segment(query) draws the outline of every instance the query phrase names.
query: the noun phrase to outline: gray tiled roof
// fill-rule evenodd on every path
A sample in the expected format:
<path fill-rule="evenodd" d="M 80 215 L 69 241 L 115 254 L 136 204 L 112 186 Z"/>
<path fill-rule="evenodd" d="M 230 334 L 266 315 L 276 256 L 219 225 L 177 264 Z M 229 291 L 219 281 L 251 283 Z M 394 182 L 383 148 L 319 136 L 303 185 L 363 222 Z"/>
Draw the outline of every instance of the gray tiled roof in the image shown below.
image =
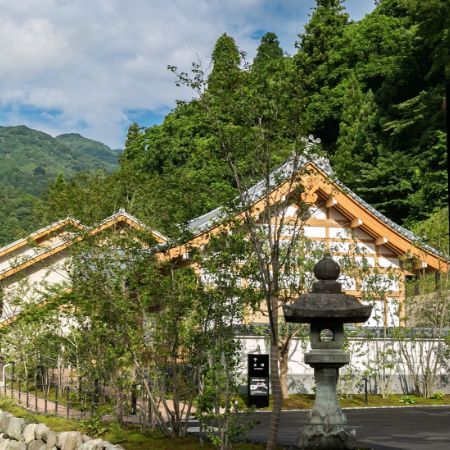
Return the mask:
<path fill-rule="evenodd" d="M 244 203 L 246 205 L 251 204 L 264 197 L 265 193 L 272 191 L 282 182 L 291 177 L 308 163 L 312 162 L 329 175 L 333 177 L 333 171 L 329 163 L 328 159 L 314 155 L 312 160 L 307 154 L 296 159 L 291 158 L 271 173 L 269 177 L 269 181 L 263 180 L 260 181 L 248 189 Z M 188 222 L 188 229 L 195 235 L 196 235 L 211 228 L 222 220 L 226 218 L 227 213 L 225 207 L 219 207 Z"/>
<path fill-rule="evenodd" d="M 310 153 L 303 156 L 296 161 L 290 159 L 271 173 L 268 184 L 264 179 L 248 189 L 244 204 L 249 205 L 264 197 L 265 193 L 272 191 L 282 182 L 293 176 L 294 171 L 298 171 L 304 167 L 310 162 L 319 168 L 330 177 L 339 188 L 351 197 L 365 209 L 398 233 L 419 247 L 439 257 L 450 261 L 449 257 L 438 250 L 424 243 L 422 238 L 418 236 L 409 230 L 395 223 L 366 202 L 336 178 L 327 158 L 319 156 Z M 224 207 L 219 207 L 211 211 L 188 222 L 187 226 L 190 232 L 197 235 L 212 228 L 226 218 L 227 212 Z"/>

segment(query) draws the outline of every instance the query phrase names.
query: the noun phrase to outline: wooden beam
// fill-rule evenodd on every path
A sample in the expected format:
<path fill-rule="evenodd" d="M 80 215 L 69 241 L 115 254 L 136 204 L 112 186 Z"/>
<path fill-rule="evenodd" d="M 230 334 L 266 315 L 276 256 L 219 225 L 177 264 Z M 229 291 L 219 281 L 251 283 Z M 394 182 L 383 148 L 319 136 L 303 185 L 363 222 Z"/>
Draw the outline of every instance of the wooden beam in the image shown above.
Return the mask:
<path fill-rule="evenodd" d="M 385 244 L 389 242 L 388 238 L 384 236 L 379 236 L 375 241 L 375 245 L 380 246 Z"/>
<path fill-rule="evenodd" d="M 337 200 L 333 197 L 329 197 L 331 198 L 328 198 L 325 204 L 327 208 L 330 208 L 336 205 L 337 204 Z"/>
<path fill-rule="evenodd" d="M 362 225 L 363 223 L 362 219 L 358 218 L 356 218 L 352 220 L 350 226 L 352 228 L 356 228 Z"/>

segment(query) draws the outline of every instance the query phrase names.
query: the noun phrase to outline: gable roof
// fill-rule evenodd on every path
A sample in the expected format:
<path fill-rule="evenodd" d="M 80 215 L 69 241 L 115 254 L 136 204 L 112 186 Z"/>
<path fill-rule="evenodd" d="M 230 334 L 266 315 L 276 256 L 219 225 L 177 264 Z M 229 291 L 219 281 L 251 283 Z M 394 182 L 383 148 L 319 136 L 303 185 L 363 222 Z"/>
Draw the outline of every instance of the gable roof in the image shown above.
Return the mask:
<path fill-rule="evenodd" d="M 307 155 L 303 155 L 296 160 L 292 158 L 276 169 L 270 174 L 268 184 L 265 179 L 258 182 L 247 190 L 246 201 L 247 205 L 255 203 L 266 195 L 266 193 L 275 190 L 281 184 L 295 175 L 295 173 L 305 168 L 311 161 Z M 227 212 L 224 207 L 219 207 L 188 222 L 188 229 L 195 235 L 215 227 L 217 223 L 226 217 Z M 327 158 L 315 156 L 314 161 L 315 166 L 322 169 L 325 173 L 334 174 Z"/>
<path fill-rule="evenodd" d="M 64 236 L 54 244 L 44 247 L 37 247 L 33 255 L 26 258 L 21 258 L 18 262 L 7 267 L 0 271 L 0 281 L 1 281 L 33 265 L 61 252 L 75 243 L 83 239 L 83 235 L 73 235 L 69 236 Z M 139 220 L 121 208 L 118 212 L 105 219 L 96 226 L 89 228 L 82 225 L 77 221 L 80 231 L 86 231 L 89 235 L 93 236 L 107 229 L 109 229 L 119 224 L 123 223 L 138 231 L 147 232 L 153 236 L 158 244 L 165 244 L 169 239 L 157 231 L 149 227 Z M 31 236 L 44 230 L 43 228 L 29 236 L 28 239 L 24 239 L 25 243 L 29 242 Z M 44 228 L 48 230 L 49 229 L 63 220 Z M 11 247 L 14 244 L 5 247 Z"/>
<path fill-rule="evenodd" d="M 333 198 L 334 207 L 350 220 L 357 219 L 359 227 L 374 237 L 384 238 L 384 244 L 400 255 L 409 255 L 415 258 L 434 269 L 441 271 L 448 271 L 450 262 L 449 257 L 431 246 L 424 243 L 422 238 L 391 220 L 370 205 L 336 178 L 328 159 L 307 153 L 295 161 L 291 159 L 272 172 L 267 183 L 264 179 L 248 189 L 246 196 L 245 203 L 253 208 L 265 198 L 268 193 L 273 193 L 280 189 L 299 172 L 303 170 L 304 176 L 300 175 L 302 185 L 307 177 L 311 185 L 311 179 L 315 178 L 311 189 L 324 199 Z M 217 232 L 226 218 L 227 212 L 224 207 L 219 207 L 188 222 L 188 229 L 193 233 L 192 243 L 203 241 L 208 238 L 199 239 L 206 234 Z"/>
<path fill-rule="evenodd" d="M 44 238 L 52 233 L 62 229 L 67 226 L 72 226 L 80 230 L 86 229 L 79 221 L 71 217 L 67 217 L 67 218 L 57 221 L 32 233 L 25 238 L 19 239 L 1 248 L 0 249 L 0 258 L 12 252 L 20 249 L 31 243 L 34 243 Z"/>

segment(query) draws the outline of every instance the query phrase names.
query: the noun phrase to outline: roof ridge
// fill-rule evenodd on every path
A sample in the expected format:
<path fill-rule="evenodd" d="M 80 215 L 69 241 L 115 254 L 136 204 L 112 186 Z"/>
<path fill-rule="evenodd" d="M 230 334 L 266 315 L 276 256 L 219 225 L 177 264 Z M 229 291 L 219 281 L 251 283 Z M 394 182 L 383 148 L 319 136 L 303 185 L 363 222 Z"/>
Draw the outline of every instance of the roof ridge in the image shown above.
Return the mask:
<path fill-rule="evenodd" d="M 143 228 L 152 233 L 153 233 L 165 241 L 169 241 L 169 238 L 157 230 L 149 226 L 133 215 L 129 213 L 123 208 L 118 208 L 120 209 L 108 217 L 104 219 L 99 223 L 96 224 L 91 227 L 93 229 L 97 228 L 108 222 L 117 218 L 121 216 L 121 215 L 126 217 L 130 220 L 136 223 Z"/>

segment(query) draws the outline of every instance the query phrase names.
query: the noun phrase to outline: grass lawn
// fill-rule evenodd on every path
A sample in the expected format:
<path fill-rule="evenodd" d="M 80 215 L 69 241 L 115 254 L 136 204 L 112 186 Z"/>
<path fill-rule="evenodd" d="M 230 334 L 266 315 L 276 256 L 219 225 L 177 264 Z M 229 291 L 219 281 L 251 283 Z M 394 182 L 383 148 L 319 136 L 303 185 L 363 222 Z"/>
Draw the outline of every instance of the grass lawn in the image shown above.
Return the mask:
<path fill-rule="evenodd" d="M 98 428 L 101 438 L 113 443 L 119 444 L 127 450 L 195 450 L 201 448 L 207 450 L 213 450 L 214 446 L 207 444 L 201 447 L 197 438 L 191 436 L 177 439 L 169 439 L 159 432 L 144 434 L 137 429 L 129 428 L 123 429 L 116 423 L 105 424 L 99 421 Z M 86 422 L 75 420 L 70 420 L 53 416 L 33 413 L 17 405 L 9 398 L 0 396 L 0 409 L 9 412 L 18 417 L 22 417 L 31 422 L 44 423 L 56 432 L 75 430 L 95 436 L 92 430 Z M 446 395 L 440 399 L 423 399 L 419 397 L 399 395 L 393 395 L 386 399 L 382 399 L 380 395 L 369 395 L 368 404 L 364 403 L 364 395 L 359 394 L 347 399 L 343 397 L 340 401 L 341 407 L 378 406 L 410 406 L 411 402 L 416 405 L 450 405 L 450 395 Z M 314 400 L 314 395 L 298 394 L 293 394 L 283 404 L 283 409 L 307 409 L 312 407 Z M 240 443 L 233 446 L 234 450 L 263 450 L 265 446 L 254 444 Z"/>
<path fill-rule="evenodd" d="M 384 399 L 379 395 L 368 394 L 368 403 L 365 403 L 364 394 L 356 394 L 348 398 L 344 396 L 340 400 L 340 406 L 344 408 L 347 407 L 370 407 L 393 406 L 431 405 L 450 405 L 450 395 L 445 395 L 440 399 L 427 399 L 410 395 L 396 394 Z M 308 409 L 312 407 L 314 402 L 314 395 L 300 394 L 291 394 L 288 400 L 283 401 L 283 410 L 302 409 Z M 269 408 L 265 408 L 265 410 L 271 410 L 271 405 Z"/>
<path fill-rule="evenodd" d="M 127 450 L 198 450 L 199 448 L 207 450 L 212 450 L 216 448 L 209 444 L 206 444 L 201 447 L 197 438 L 190 436 L 185 438 L 173 439 L 166 438 L 161 432 L 156 432 L 145 434 L 136 429 L 130 428 L 124 429 L 120 427 L 115 423 L 110 424 L 100 423 L 99 429 L 102 433 L 99 437 L 110 442 L 119 444 Z M 0 410 L 7 411 L 14 415 L 35 423 L 43 423 L 53 430 L 58 432 L 65 431 L 78 431 L 89 434 L 88 429 L 86 429 L 86 422 L 75 420 L 71 420 L 54 416 L 34 413 L 16 405 L 10 398 L 6 397 L 0 396 Z M 238 450 L 263 450 L 264 446 L 260 445 L 245 443 L 233 444 L 233 449 Z"/>

